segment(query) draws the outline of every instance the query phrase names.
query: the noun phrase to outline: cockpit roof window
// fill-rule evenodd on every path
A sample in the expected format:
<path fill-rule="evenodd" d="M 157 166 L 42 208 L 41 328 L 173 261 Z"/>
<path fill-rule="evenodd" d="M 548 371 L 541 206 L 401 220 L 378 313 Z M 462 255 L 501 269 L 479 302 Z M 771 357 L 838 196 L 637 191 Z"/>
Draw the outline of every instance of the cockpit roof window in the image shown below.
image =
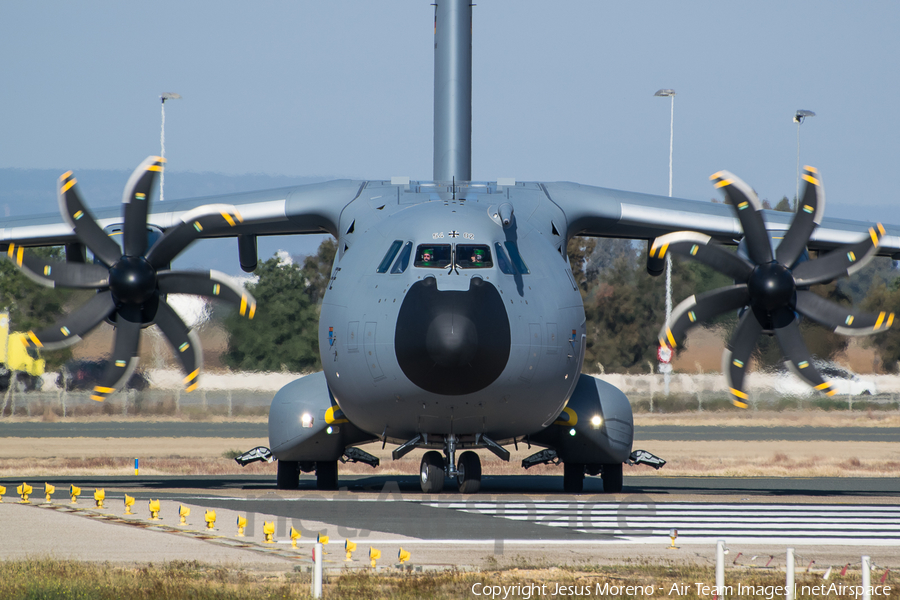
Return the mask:
<path fill-rule="evenodd" d="M 449 267 L 451 260 L 451 244 L 420 244 L 417 249 L 414 264 L 416 267 L 427 268 L 444 268 Z"/>
<path fill-rule="evenodd" d="M 401 247 L 403 243 L 402 240 L 395 240 L 388 249 L 379 265 L 376 269 L 376 273 L 386 273 Z"/>
<path fill-rule="evenodd" d="M 488 245 L 462 244 L 456 244 L 456 262 L 459 268 L 467 269 L 478 268 L 489 268 L 493 267 L 490 249 Z"/>
<path fill-rule="evenodd" d="M 407 242 L 393 266 L 391 270 L 391 274 L 399 274 L 404 272 L 408 267 L 410 259 L 412 247 L 412 242 Z"/>

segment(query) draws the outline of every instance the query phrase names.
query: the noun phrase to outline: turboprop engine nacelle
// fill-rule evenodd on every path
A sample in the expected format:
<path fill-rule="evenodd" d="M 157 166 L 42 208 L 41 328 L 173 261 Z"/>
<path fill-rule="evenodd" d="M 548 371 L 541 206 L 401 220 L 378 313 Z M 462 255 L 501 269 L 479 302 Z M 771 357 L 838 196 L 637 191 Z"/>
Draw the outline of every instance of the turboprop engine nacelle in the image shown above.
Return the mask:
<path fill-rule="evenodd" d="M 566 407 L 553 424 L 528 438 L 533 443 L 555 449 L 559 458 L 564 462 L 578 463 L 587 465 L 620 464 L 626 461 L 631 453 L 634 434 L 633 415 L 629 401 L 623 392 L 611 384 L 594 377 L 582 374 Z"/>
<path fill-rule="evenodd" d="M 364 432 L 348 421 L 332 396 L 323 373 L 318 372 L 293 381 L 279 390 L 273 399 L 269 413 L 269 442 L 272 453 L 279 461 L 318 462 L 339 460 L 347 446 L 373 440 L 373 436 Z"/>

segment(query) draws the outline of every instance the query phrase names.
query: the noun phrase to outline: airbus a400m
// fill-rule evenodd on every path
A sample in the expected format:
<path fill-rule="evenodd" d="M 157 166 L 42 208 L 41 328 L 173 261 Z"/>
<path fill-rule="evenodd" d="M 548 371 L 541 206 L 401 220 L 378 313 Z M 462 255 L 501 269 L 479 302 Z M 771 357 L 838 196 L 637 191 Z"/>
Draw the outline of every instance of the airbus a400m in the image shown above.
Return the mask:
<path fill-rule="evenodd" d="M 808 292 L 815 284 L 855 272 L 876 254 L 899 258 L 900 227 L 824 219 L 821 175 L 809 168 L 797 215 L 764 211 L 751 188 L 729 173 L 714 176 L 731 205 L 704 203 L 567 183 L 471 180 L 471 4 L 466 0 L 438 0 L 435 6 L 434 172 L 430 180 L 339 181 L 221 197 L 168 202 L 150 209 L 153 184 L 164 164 L 152 157 L 137 169 L 125 190 L 123 212 L 91 213 L 78 196 L 73 175 L 60 179 L 61 221 L 46 218 L 20 221 L 0 230 L 9 258 L 43 284 L 98 289 L 98 296 L 54 326 L 28 334 L 33 345 L 47 347 L 71 344 L 107 318 L 116 325 L 116 339 L 108 370 L 94 394 L 101 401 L 123 386 L 136 363 L 139 330 L 154 323 L 162 329 L 184 369 L 187 389 L 197 386 L 202 359 L 196 338 L 165 303 L 167 293 L 194 293 L 233 302 L 244 316 L 254 317 L 256 301 L 218 272 L 184 273 L 168 270 L 173 257 L 196 238 L 236 236 L 240 263 L 247 272 L 256 268 L 256 236 L 329 232 L 337 239 L 338 251 L 321 310 L 318 339 L 324 371 L 295 380 L 275 394 L 269 413 L 269 440 L 280 488 L 297 488 L 301 472 L 314 472 L 319 489 L 337 489 L 339 459 L 378 463 L 357 446 L 374 441 L 395 445 L 394 459 L 421 449 L 421 490 L 437 493 L 452 476 L 462 492 L 478 492 L 481 480 L 480 448 L 508 460 L 510 444 L 526 443 L 540 448 L 522 466 L 561 461 L 565 491 L 581 492 L 585 475 L 601 475 L 605 492 L 622 491 L 622 464 L 632 456 L 634 431 L 631 407 L 624 393 L 599 378 L 582 373 L 586 336 L 584 307 L 565 254 L 568 240 L 577 235 L 640 239 L 650 244 L 649 272 L 659 274 L 669 251 L 693 257 L 735 278 L 735 286 L 687 299 L 661 331 L 661 343 L 675 347 L 689 327 L 730 309 L 743 315 L 726 352 L 726 378 L 736 403 L 746 405 L 743 372 L 761 333 L 776 335 L 789 364 L 808 382 L 826 393 L 830 388 L 815 368 L 796 326 L 801 315 L 845 334 L 874 333 L 892 325 L 893 314 L 867 315 L 833 304 Z M 32 256 L 22 247 L 66 244 L 66 263 L 49 263 Z M 737 253 L 722 250 L 718 244 L 740 244 Z M 85 262 L 85 247 L 92 251 L 95 262 Z M 808 249 L 824 255 L 809 261 Z"/>

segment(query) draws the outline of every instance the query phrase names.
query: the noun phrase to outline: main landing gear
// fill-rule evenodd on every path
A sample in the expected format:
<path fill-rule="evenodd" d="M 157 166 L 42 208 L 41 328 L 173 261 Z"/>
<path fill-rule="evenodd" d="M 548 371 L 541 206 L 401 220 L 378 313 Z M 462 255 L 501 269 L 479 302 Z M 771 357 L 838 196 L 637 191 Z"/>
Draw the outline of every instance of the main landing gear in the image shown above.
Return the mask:
<path fill-rule="evenodd" d="M 423 493 L 438 493 L 442 491 L 445 483 L 445 477 L 456 477 L 459 491 L 466 494 L 477 493 L 480 489 L 482 469 L 479 455 L 469 449 L 461 454 L 457 464 L 456 459 L 457 439 L 455 435 L 445 436 L 444 445 L 444 452 L 446 459 L 439 451 L 431 450 L 423 455 L 420 465 L 420 485 Z"/>
<path fill-rule="evenodd" d="M 593 475 L 600 474 L 604 493 L 620 493 L 623 488 L 623 463 L 614 464 L 588 465 L 578 463 L 564 462 L 563 488 L 566 493 L 582 493 L 586 471 Z"/>

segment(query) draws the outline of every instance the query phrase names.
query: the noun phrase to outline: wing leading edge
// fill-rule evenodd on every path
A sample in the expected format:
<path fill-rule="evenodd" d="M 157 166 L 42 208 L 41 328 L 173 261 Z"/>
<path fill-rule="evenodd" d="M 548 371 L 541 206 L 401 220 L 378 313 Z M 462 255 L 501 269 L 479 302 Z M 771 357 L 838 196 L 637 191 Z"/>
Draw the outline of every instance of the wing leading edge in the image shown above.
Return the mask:
<path fill-rule="evenodd" d="M 205 197 L 193 199 L 158 202 L 152 205 L 146 222 L 165 230 L 177 226 L 197 208 L 209 205 L 231 205 L 239 211 L 242 221 L 233 227 L 223 228 L 212 228 L 199 234 L 197 238 L 230 237 L 241 235 L 269 235 L 329 233 L 337 237 L 340 216 L 345 207 L 357 197 L 365 185 L 364 181 L 336 180 L 322 183 L 254 192 Z M 63 245 L 77 241 L 71 226 L 57 214 L 0 220 L 0 243 L 33 246 Z M 122 222 L 121 208 L 117 206 L 93 211 L 100 227 Z"/>
<path fill-rule="evenodd" d="M 722 243 L 733 244 L 740 240 L 743 236 L 740 222 L 728 205 L 659 196 L 563 182 L 541 183 L 549 199 L 559 206 L 567 218 L 567 238 L 577 235 L 651 240 L 671 232 L 687 230 L 703 233 Z M 829 250 L 867 238 L 872 223 L 824 217 L 810 237 L 808 247 L 812 250 Z M 884 225 L 885 233 L 876 250 L 877 255 L 900 259 L 900 226 Z M 770 210 L 761 210 L 766 230 L 777 237 L 777 231 L 787 232 L 794 214 Z"/>

